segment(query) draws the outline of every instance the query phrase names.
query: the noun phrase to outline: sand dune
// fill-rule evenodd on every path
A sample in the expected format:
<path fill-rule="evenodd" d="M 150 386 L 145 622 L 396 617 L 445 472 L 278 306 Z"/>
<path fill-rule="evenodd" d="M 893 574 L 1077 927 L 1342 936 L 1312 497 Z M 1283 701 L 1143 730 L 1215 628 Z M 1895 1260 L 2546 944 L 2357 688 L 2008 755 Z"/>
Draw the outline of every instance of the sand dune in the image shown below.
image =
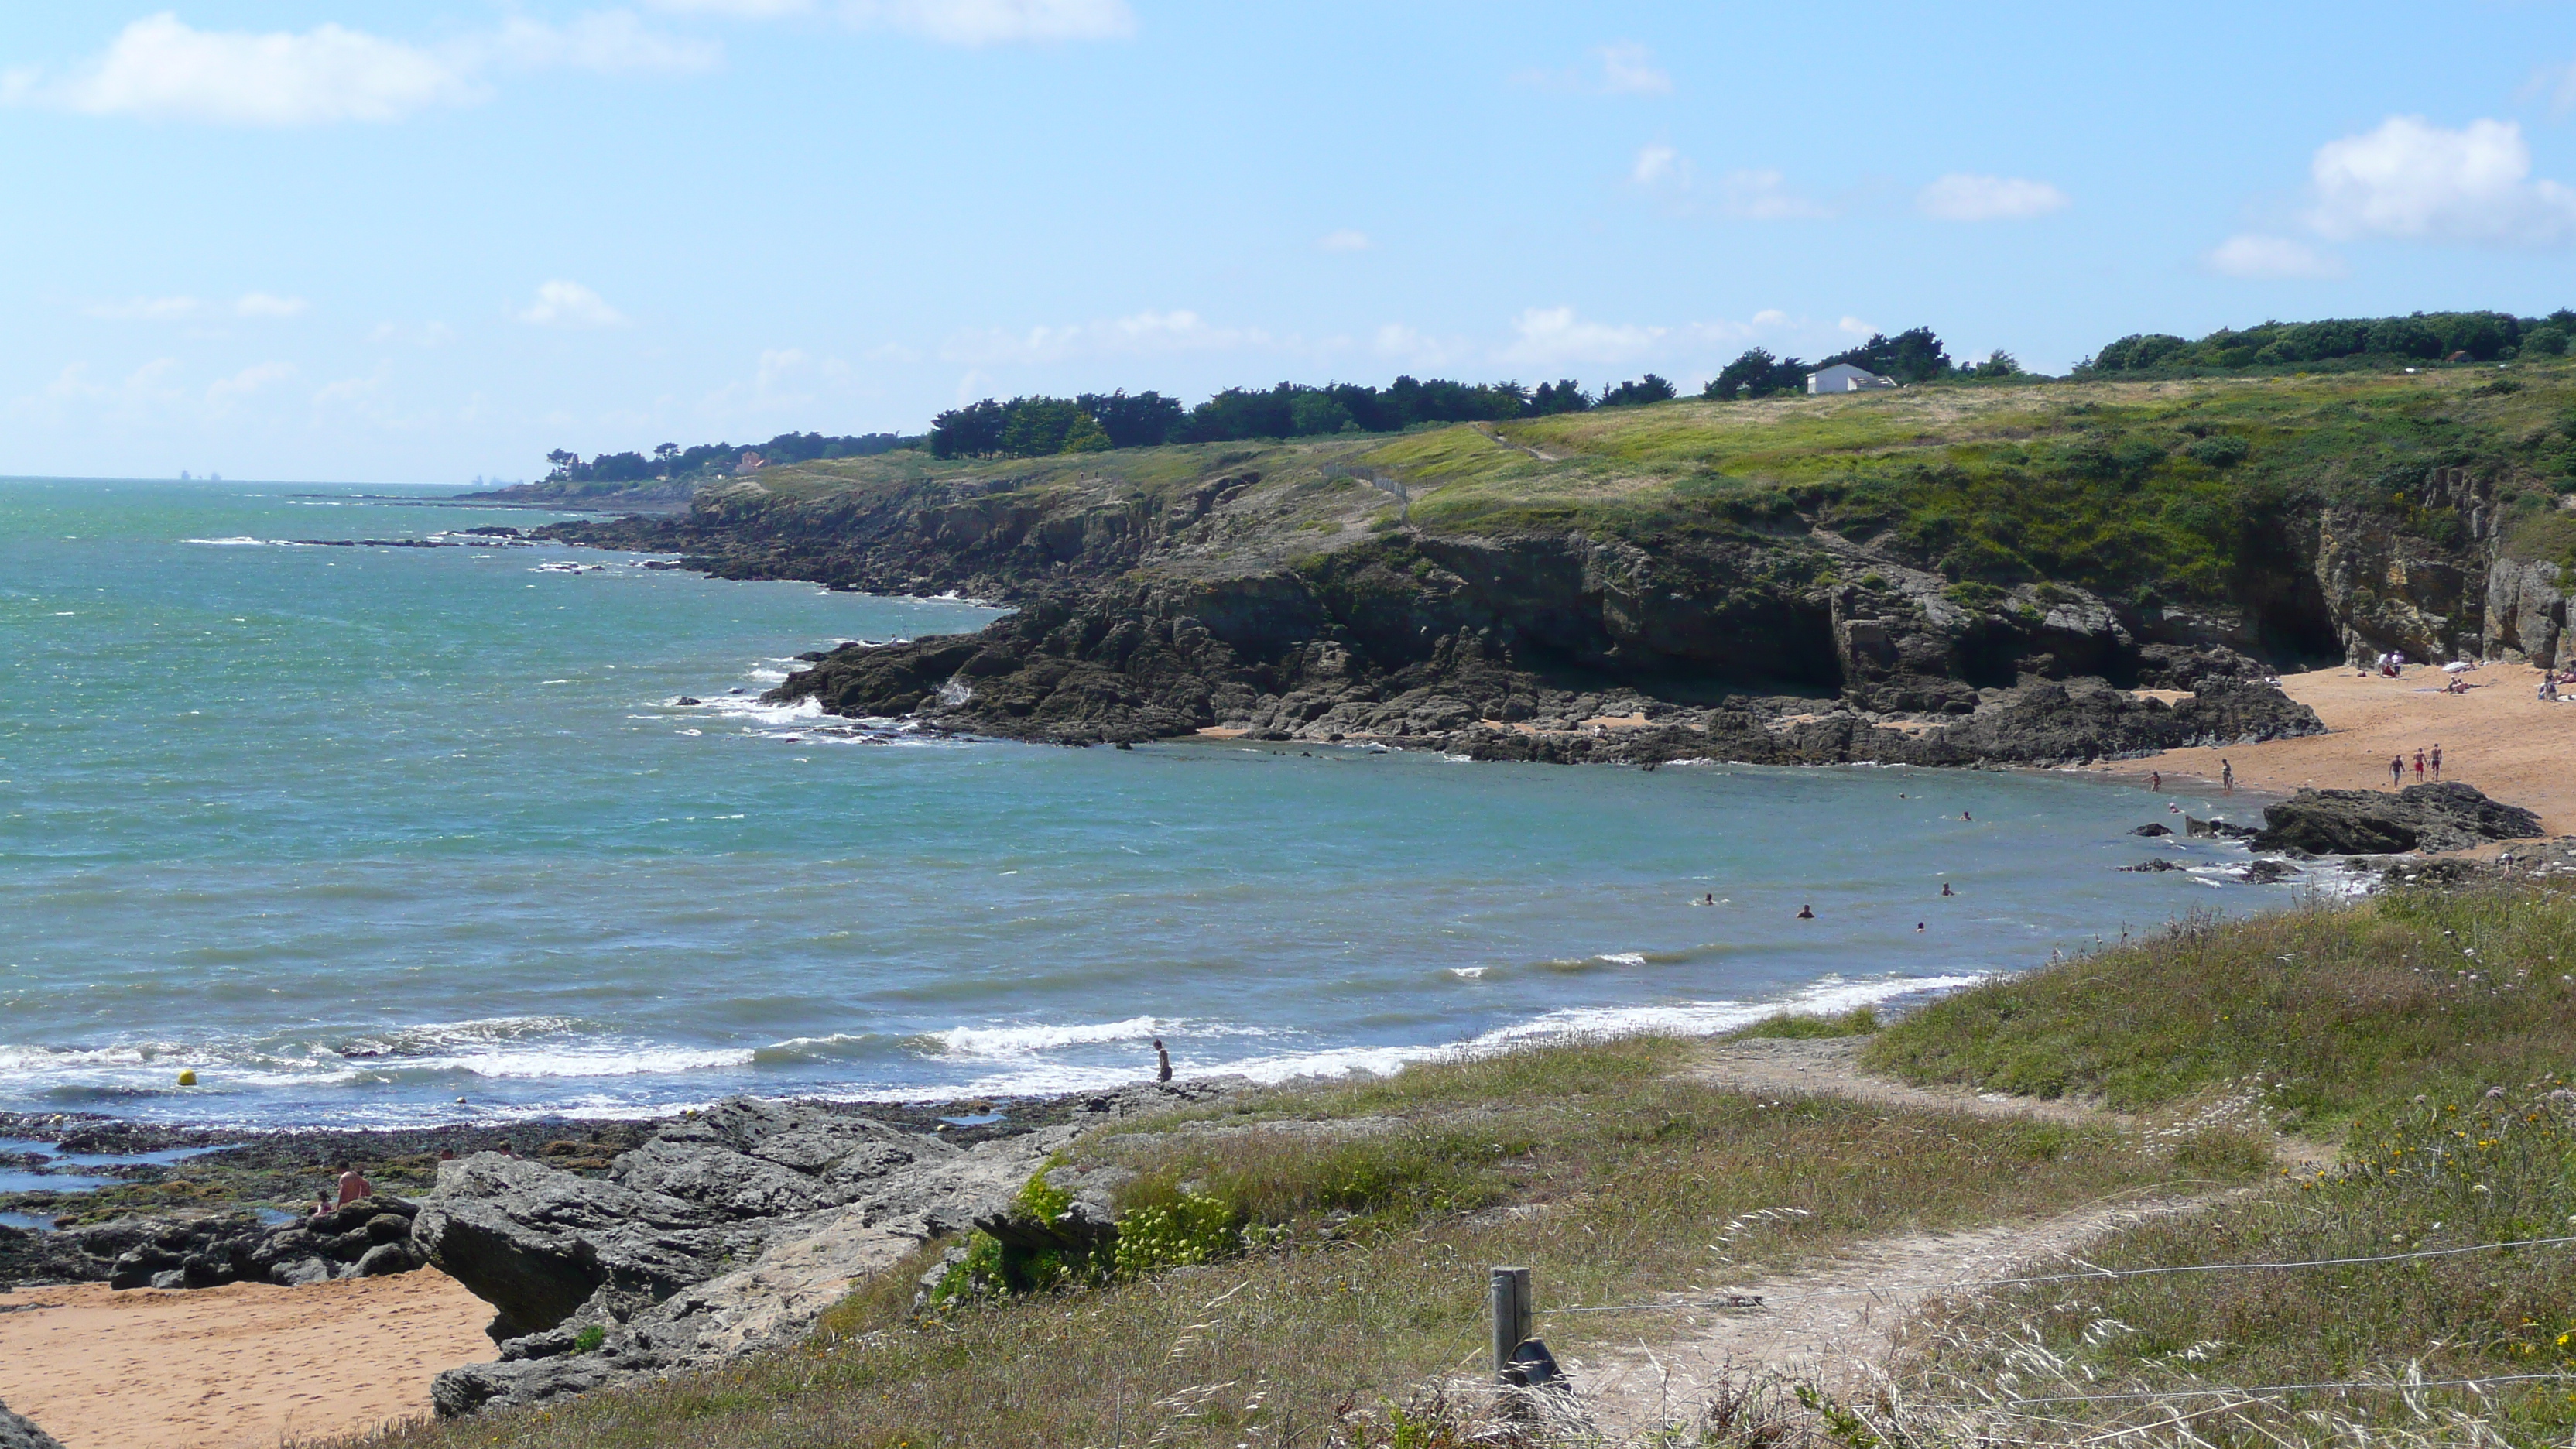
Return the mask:
<path fill-rule="evenodd" d="M 492 1310 L 435 1268 L 409 1274 L 287 1288 L 250 1284 L 195 1291 L 111 1290 L 98 1283 L 0 1292 L 0 1398 L 73 1449 L 273 1449 L 282 1438 L 371 1428 L 387 1420 L 430 1413 L 430 1381 L 446 1368 L 495 1356 L 483 1330 Z"/>

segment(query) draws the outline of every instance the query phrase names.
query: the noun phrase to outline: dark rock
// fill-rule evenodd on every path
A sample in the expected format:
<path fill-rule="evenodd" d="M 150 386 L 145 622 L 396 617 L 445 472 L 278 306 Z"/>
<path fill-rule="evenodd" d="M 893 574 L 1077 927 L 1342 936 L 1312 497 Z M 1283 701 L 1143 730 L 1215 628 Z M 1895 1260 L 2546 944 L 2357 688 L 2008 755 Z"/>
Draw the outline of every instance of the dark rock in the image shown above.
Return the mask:
<path fill-rule="evenodd" d="M 355 1261 L 350 1277 L 372 1277 L 408 1272 L 419 1266 L 407 1250 L 407 1244 L 388 1242 L 375 1245 Z"/>
<path fill-rule="evenodd" d="M 2255 828 L 2231 824 L 2223 820 L 2200 820 L 2185 816 L 2186 836 L 2199 838 L 2248 839 L 2260 832 Z"/>
<path fill-rule="evenodd" d="M 2186 867 L 2174 861 L 2163 859 L 2151 859 L 2135 865 L 2118 868 L 2124 872 L 2139 873 L 2158 873 L 2184 870 Z"/>
<path fill-rule="evenodd" d="M 711 1213 L 689 1202 L 565 1173 L 532 1161 L 486 1153 L 442 1163 L 437 1191 L 415 1220 L 414 1233 L 431 1262 L 499 1310 L 490 1330 L 496 1342 L 554 1327 L 610 1285 L 658 1299 L 711 1275 L 724 1246 Z"/>
<path fill-rule="evenodd" d="M 682 696 L 675 700 L 676 706 L 687 707 L 702 705 L 702 701 L 696 697 Z"/>
<path fill-rule="evenodd" d="M 2301 790 L 2292 800 L 2266 807 L 2266 827 L 2252 841 L 2260 850 L 2298 850 L 2318 854 L 2370 855 L 2444 851 L 2467 848 L 2490 841 L 2541 837 L 2539 818 L 2530 811 L 2493 801 L 2469 785 L 2450 782 L 2410 786 L 2399 792 L 2328 790 Z"/>
<path fill-rule="evenodd" d="M 2258 859 L 2250 863 L 2239 878 L 2247 882 L 2259 884 L 2273 884 L 2293 877 L 2299 873 L 2289 862 L 2273 859 Z"/>
<path fill-rule="evenodd" d="M 60 1443 L 28 1419 L 9 1410 L 4 1403 L 0 1403 L 0 1449 L 64 1449 Z"/>
<path fill-rule="evenodd" d="M 2163 824 L 2151 822 L 2135 828 L 2128 833 L 2144 837 L 2163 837 L 2172 835 L 2172 831 Z"/>

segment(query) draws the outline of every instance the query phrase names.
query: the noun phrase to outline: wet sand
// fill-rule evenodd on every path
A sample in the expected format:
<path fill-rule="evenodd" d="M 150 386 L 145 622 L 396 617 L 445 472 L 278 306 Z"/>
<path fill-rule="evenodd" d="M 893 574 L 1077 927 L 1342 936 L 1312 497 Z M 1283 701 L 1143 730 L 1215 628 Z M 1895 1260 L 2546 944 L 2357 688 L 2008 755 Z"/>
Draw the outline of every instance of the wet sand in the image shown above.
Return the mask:
<path fill-rule="evenodd" d="M 493 1310 L 436 1269 L 291 1288 L 246 1284 L 198 1291 L 112 1290 L 94 1283 L 0 1292 L 0 1399 L 73 1449 L 274 1449 L 280 1440 L 370 1429 L 392 1419 L 428 1415 L 430 1381 L 442 1370 L 495 1357 L 483 1329 Z"/>
<path fill-rule="evenodd" d="M 2414 784 L 2414 751 L 2443 748 L 2443 779 L 2471 784 L 2493 798 L 2536 811 L 2552 835 L 2576 833 L 2576 703 L 2544 703 L 2535 698 L 2540 672 L 2532 667 L 2490 664 L 2462 676 L 2473 686 L 2465 695 L 2440 693 L 2447 676 L 2439 667 L 2409 666 L 2399 678 L 2359 677 L 2347 666 L 2282 677 L 2289 696 L 2311 707 L 2328 727 L 2328 734 L 2219 749 L 2183 749 L 2118 764 L 2116 774 L 2142 777 L 2148 771 L 2215 782 L 2223 759 L 2233 763 L 2240 788 L 2255 795 L 2287 795 L 2302 787 L 2388 790 L 2390 757 L 2402 755 L 2408 764 L 2403 783 Z"/>

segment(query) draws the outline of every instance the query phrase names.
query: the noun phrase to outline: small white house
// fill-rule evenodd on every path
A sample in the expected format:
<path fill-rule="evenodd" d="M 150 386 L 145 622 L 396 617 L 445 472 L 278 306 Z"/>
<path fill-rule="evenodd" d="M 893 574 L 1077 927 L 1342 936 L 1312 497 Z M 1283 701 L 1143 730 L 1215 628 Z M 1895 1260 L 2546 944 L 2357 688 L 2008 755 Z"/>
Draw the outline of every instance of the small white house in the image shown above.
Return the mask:
<path fill-rule="evenodd" d="M 1806 390 L 1809 394 L 1843 393 L 1867 390 L 1889 389 L 1898 386 L 1893 380 L 1847 363 L 1838 363 L 1807 375 Z"/>

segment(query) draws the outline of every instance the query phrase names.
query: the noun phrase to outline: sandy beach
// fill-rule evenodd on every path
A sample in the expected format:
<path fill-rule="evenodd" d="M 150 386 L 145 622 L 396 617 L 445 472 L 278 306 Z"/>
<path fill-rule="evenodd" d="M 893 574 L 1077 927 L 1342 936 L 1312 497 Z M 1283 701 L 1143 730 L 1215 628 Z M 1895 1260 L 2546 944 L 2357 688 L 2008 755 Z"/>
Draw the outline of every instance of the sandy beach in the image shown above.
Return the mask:
<path fill-rule="evenodd" d="M 2528 666 L 2490 664 L 2466 672 L 2467 694 L 2442 694 L 2447 675 L 2438 667 L 2409 666 L 2398 679 L 2359 676 L 2347 665 L 2282 677 L 2283 690 L 2318 713 L 2329 734 L 2219 749 L 2183 749 L 2116 766 L 2121 775 L 2148 771 L 2216 781 L 2223 759 L 2232 763 L 2240 787 L 2257 794 L 2286 795 L 2302 787 L 2388 790 L 2390 758 L 2402 755 L 2408 764 L 2404 783 L 2414 784 L 2413 754 L 2441 746 L 2444 779 L 2469 783 L 2495 799 L 2536 811 L 2551 835 L 2576 833 L 2576 703 L 2547 703 L 2535 697 L 2541 672 Z"/>
<path fill-rule="evenodd" d="M 245 1284 L 197 1291 L 111 1290 L 99 1283 L 0 1292 L 0 1399 L 51 1433 L 69 1449 L 274 1449 L 281 1439 L 369 1429 L 387 1420 L 429 1414 L 431 1380 L 443 1369 L 494 1357 L 483 1329 L 493 1310 L 434 1268 L 412 1273 L 291 1288 Z"/>

